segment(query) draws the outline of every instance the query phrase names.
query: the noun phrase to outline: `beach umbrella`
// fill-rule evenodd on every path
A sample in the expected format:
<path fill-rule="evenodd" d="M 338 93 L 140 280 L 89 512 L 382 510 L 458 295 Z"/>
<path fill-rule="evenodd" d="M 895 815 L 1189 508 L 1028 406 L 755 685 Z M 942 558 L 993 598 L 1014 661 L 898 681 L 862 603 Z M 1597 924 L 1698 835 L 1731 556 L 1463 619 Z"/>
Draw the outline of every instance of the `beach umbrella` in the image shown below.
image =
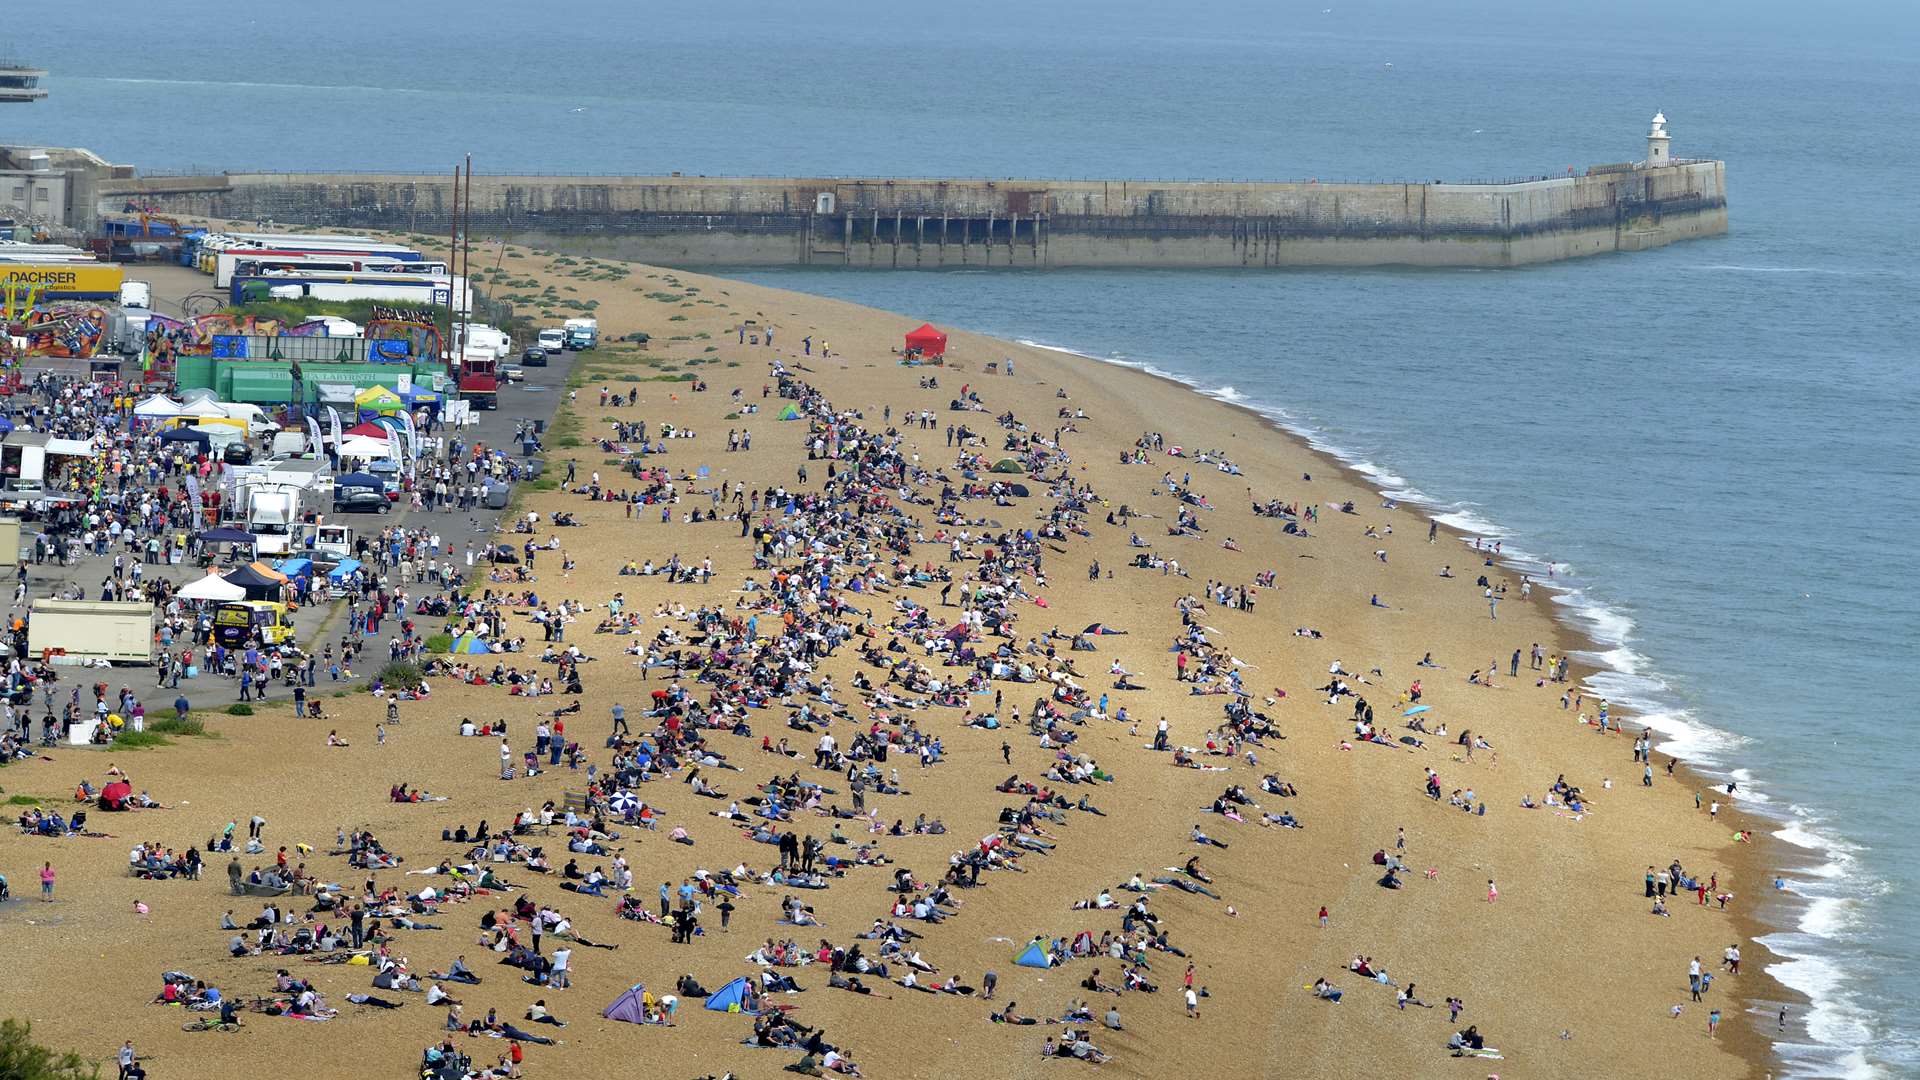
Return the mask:
<path fill-rule="evenodd" d="M 610 797 L 608 801 L 609 808 L 619 814 L 625 814 L 637 810 L 639 803 L 637 796 L 631 791 L 623 790 Z"/>
<path fill-rule="evenodd" d="M 1403 712 L 1403 716 L 1409 717 L 1424 713 L 1430 710 L 1430 706 L 1422 704 L 1414 706 Z"/>

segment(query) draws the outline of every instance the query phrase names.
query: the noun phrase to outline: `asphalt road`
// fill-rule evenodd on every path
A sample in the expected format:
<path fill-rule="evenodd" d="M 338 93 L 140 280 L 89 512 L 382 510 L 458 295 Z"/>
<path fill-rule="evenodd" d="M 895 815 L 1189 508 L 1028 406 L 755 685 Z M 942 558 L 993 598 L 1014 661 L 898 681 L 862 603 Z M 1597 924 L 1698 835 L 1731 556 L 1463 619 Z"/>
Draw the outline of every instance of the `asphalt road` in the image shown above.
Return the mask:
<path fill-rule="evenodd" d="M 454 432 L 466 446 L 482 445 L 505 448 L 520 458 L 522 449 L 513 437 L 519 421 L 550 423 L 566 391 L 566 382 L 578 355 L 567 353 L 550 358 L 549 366 L 524 368 L 527 380 L 501 389 L 498 409 L 476 413 L 477 420 Z M 500 510 L 443 511 L 413 511 L 404 503 L 390 515 L 362 514 L 341 515 L 331 520 L 352 525 L 357 535 L 374 535 L 387 525 L 433 529 L 459 551 L 470 539 L 477 547 L 498 529 Z M 128 266 L 128 278 L 150 282 L 156 312 L 184 318 L 192 295 L 214 293 L 211 276 L 184 267 L 149 264 Z M 90 599 L 99 597 L 103 580 L 111 575 L 111 558 L 84 557 L 67 568 L 52 563 L 29 567 L 30 597 L 45 597 L 77 584 Z M 303 647 L 339 632 L 332 619 L 341 604 L 311 604 L 296 617 L 297 640 Z M 143 568 L 143 574 L 163 576 L 180 584 L 199 578 L 204 572 L 187 562 L 179 566 Z M 521 367 L 517 354 L 526 343 L 515 341 L 515 354 L 503 366 Z M 34 525 L 23 524 L 23 540 L 30 544 Z M 225 687 L 201 676 L 202 690 Z M 369 649 L 378 654 L 381 643 L 369 643 Z"/>

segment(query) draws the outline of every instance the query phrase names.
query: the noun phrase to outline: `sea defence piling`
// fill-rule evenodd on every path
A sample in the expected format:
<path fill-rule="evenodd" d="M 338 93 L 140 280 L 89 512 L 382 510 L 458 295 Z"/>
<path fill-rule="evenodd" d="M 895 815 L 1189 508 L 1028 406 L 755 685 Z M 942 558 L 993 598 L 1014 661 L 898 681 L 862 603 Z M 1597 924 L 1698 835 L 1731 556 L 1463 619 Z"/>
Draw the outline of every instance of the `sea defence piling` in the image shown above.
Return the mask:
<path fill-rule="evenodd" d="M 1650 248 L 1727 231 L 1724 163 L 1702 160 L 1596 166 L 1579 175 L 1487 183 L 1371 183 L 969 179 L 474 176 L 471 219 L 475 233 L 576 253 L 684 267 L 803 265 L 867 268 L 1016 267 L 1287 267 L 1387 265 L 1505 267 Z M 128 202 L 165 213 L 347 230 L 373 229 L 441 235 L 449 228 L 451 179 L 429 175 L 231 173 L 204 177 L 141 177 L 102 183 L 101 207 L 116 210 Z"/>

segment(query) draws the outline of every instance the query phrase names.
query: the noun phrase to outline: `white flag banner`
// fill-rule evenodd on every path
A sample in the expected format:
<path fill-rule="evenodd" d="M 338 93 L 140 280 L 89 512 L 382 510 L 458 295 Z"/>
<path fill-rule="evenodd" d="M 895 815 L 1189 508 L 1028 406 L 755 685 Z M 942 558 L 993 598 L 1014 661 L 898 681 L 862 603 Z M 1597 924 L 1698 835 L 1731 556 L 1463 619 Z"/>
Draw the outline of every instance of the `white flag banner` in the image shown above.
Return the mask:
<path fill-rule="evenodd" d="M 306 415 L 305 420 L 311 445 L 309 449 L 316 454 L 324 453 L 325 443 L 318 422 L 312 415 Z"/>
<path fill-rule="evenodd" d="M 413 473 L 421 453 L 419 436 L 412 415 L 404 411 L 398 414 L 403 426 L 403 431 L 406 440 L 407 464 L 409 474 Z"/>
<path fill-rule="evenodd" d="M 342 442 L 342 435 L 341 420 L 337 409 L 330 405 L 326 407 L 330 424 L 331 437 L 337 452 Z"/>

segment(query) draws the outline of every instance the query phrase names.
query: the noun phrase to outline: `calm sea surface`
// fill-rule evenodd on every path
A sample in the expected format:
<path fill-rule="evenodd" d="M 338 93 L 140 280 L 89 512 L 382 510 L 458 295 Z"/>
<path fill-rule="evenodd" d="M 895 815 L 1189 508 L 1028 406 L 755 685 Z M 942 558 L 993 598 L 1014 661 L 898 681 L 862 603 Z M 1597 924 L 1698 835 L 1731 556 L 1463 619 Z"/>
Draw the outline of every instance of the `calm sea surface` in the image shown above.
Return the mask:
<path fill-rule="evenodd" d="M 143 168 L 443 170 L 471 150 L 481 171 L 1354 179 L 1506 177 L 1637 158 L 1653 111 L 1670 116 L 1675 154 L 1727 160 L 1732 234 L 1650 253 L 1515 271 L 1203 272 L 748 272 L 741 276 L 1154 369 L 1264 412 L 1375 475 L 1382 489 L 1425 501 L 1560 570 L 1568 615 L 1605 645 L 1595 690 L 1650 714 L 1674 753 L 1738 777 L 1815 867 L 1795 873 L 1774 974 L 1813 996 L 1810 1045 L 1785 1048 L 1799 1075 L 1920 1075 L 1920 1028 L 1905 975 L 1920 958 L 1920 831 L 1906 785 L 1920 761 L 1904 715 L 1920 691 L 1913 541 L 1920 529 L 1919 324 L 1920 16 L 1911 5 L 1365 3 L 979 3 L 930 9 L 862 0 L 820 7 L 715 1 L 687 9 L 605 2 L 424 8 L 349 0 L 297 14 L 191 0 L 159 6 L 114 2 L 42 5 L 0 34 L 0 45 L 52 72 L 48 102 L 0 111 L 0 139 L 86 147 Z"/>

